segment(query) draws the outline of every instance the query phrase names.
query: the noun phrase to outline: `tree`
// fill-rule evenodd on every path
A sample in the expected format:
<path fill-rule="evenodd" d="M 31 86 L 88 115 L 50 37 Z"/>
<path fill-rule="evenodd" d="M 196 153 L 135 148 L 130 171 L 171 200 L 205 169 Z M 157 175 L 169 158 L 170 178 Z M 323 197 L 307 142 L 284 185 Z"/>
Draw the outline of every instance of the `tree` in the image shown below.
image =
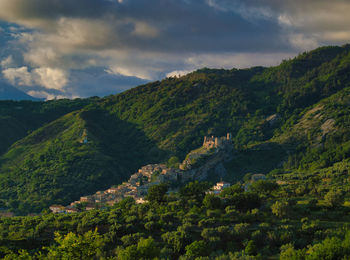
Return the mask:
<path fill-rule="evenodd" d="M 186 243 L 188 242 L 189 238 L 189 234 L 186 233 L 182 231 L 172 231 L 174 232 L 169 232 L 162 234 L 162 240 L 168 244 L 172 249 L 175 253 L 179 253 L 183 248 Z"/>
<path fill-rule="evenodd" d="M 137 246 L 136 245 L 132 245 L 125 248 L 126 249 L 119 250 L 117 254 L 118 258 L 118 259 L 123 260 L 130 260 L 139 259 L 137 248 Z"/>
<path fill-rule="evenodd" d="M 231 196 L 225 196 L 226 204 L 229 206 L 234 206 L 237 210 L 241 211 L 245 211 L 256 208 L 259 208 L 261 204 L 261 200 L 259 196 L 257 194 L 250 192 L 246 192 L 244 193 L 236 193 Z"/>
<path fill-rule="evenodd" d="M 180 161 L 178 157 L 174 156 L 173 156 L 171 157 L 170 157 L 167 163 L 167 167 L 172 168 L 179 168 Z"/>
<path fill-rule="evenodd" d="M 208 209 L 219 209 L 221 206 L 221 202 L 220 198 L 216 196 L 213 194 L 208 194 L 204 197 L 203 201 L 203 205 Z"/>
<path fill-rule="evenodd" d="M 257 250 L 255 242 L 252 240 L 250 240 L 247 244 L 245 248 L 245 253 L 248 255 L 256 255 L 256 252 Z"/>
<path fill-rule="evenodd" d="M 97 230 L 96 228 L 94 232 L 90 231 L 81 236 L 75 234 L 71 232 L 64 236 L 63 236 L 58 233 L 54 234 L 56 235 L 55 241 L 59 244 L 48 248 L 48 255 L 47 255 L 49 259 L 93 259 L 99 256 L 102 250 L 101 250 L 104 244 L 102 236 L 98 234 Z"/>
<path fill-rule="evenodd" d="M 342 246 L 342 242 L 339 238 L 335 237 L 331 237 L 333 238 L 327 238 L 323 241 L 320 243 L 314 245 L 307 250 L 307 259 L 313 260 L 324 259 L 349 259 L 347 258 L 342 258 L 345 256 L 344 253 L 344 249 Z"/>
<path fill-rule="evenodd" d="M 276 201 L 271 207 L 272 213 L 278 217 L 283 217 L 287 215 L 288 213 L 289 207 L 289 203 L 286 201 Z"/>
<path fill-rule="evenodd" d="M 220 194 L 220 196 L 224 198 L 224 197 L 228 197 L 236 194 L 243 193 L 244 191 L 244 190 L 241 184 L 239 183 L 237 183 L 229 187 L 224 189 Z"/>
<path fill-rule="evenodd" d="M 292 244 L 288 244 L 281 246 L 281 249 L 280 260 L 304 260 L 305 258 L 305 249 L 297 250 L 295 250 Z"/>
<path fill-rule="evenodd" d="M 253 183 L 249 186 L 249 190 L 250 190 L 259 194 L 269 194 L 273 191 L 278 189 L 279 187 L 277 183 L 272 181 L 264 180 L 260 180 Z"/>
<path fill-rule="evenodd" d="M 202 203 L 204 197 L 206 192 L 210 187 L 211 185 L 207 182 L 202 182 L 194 181 L 196 182 L 191 182 L 189 183 L 184 187 L 180 189 L 180 193 L 179 191 L 181 197 L 186 200 L 194 199 L 196 202 L 201 203 Z"/>
<path fill-rule="evenodd" d="M 141 238 L 139 242 L 138 241 L 137 249 L 139 257 L 143 259 L 153 259 L 158 256 L 160 251 L 152 237 L 146 238 L 148 239 Z"/>
<path fill-rule="evenodd" d="M 118 259 L 123 260 L 145 259 L 153 259 L 158 256 L 160 251 L 152 237 L 146 238 L 148 239 L 142 238 L 140 239 L 137 245 L 132 245 L 118 251 L 117 256 L 118 254 Z"/>
<path fill-rule="evenodd" d="M 344 195 L 342 191 L 338 190 L 330 190 L 325 196 L 324 198 L 327 205 L 331 207 L 337 207 L 343 205 L 344 201 Z"/>
<path fill-rule="evenodd" d="M 153 202 L 160 203 L 165 201 L 165 196 L 168 190 L 168 185 L 166 184 L 160 184 L 152 186 L 151 186 L 148 191 L 146 198 L 148 201 Z"/>
<path fill-rule="evenodd" d="M 201 240 L 202 241 L 195 241 L 189 245 L 188 245 L 185 247 L 186 251 L 186 256 L 193 258 L 204 256 L 207 256 L 209 253 L 210 252 L 208 246 L 205 241 Z"/>

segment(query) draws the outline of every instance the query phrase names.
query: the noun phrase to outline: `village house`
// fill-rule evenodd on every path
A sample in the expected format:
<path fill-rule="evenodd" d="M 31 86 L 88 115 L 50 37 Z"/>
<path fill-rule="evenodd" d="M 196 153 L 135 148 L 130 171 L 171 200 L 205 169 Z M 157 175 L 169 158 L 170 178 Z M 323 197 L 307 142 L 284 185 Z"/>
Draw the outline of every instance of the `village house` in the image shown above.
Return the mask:
<path fill-rule="evenodd" d="M 112 187 L 107 190 L 108 193 L 113 193 L 111 194 L 116 193 L 118 192 L 118 187 Z"/>
<path fill-rule="evenodd" d="M 96 209 L 96 205 L 94 204 L 88 204 L 90 205 L 86 205 L 85 210 L 88 211 Z"/>
<path fill-rule="evenodd" d="M 75 213 L 79 212 L 78 209 L 77 209 L 73 207 L 67 207 L 65 210 L 66 213 Z"/>
<path fill-rule="evenodd" d="M 114 200 L 107 201 L 106 204 L 110 206 L 114 206 L 114 205 L 122 200 L 121 198 L 118 198 Z"/>
<path fill-rule="evenodd" d="M 139 198 L 135 198 L 136 205 L 137 204 L 142 204 L 147 202 L 148 201 L 141 197 Z"/>
<path fill-rule="evenodd" d="M 213 190 L 214 194 L 218 194 L 221 193 L 222 190 L 231 186 L 231 184 L 227 182 L 221 181 L 222 182 L 218 182 L 214 187 L 213 185 Z"/>
<path fill-rule="evenodd" d="M 84 197 L 80 197 L 80 202 L 94 202 L 94 198 L 91 196 L 82 196 Z"/>
<path fill-rule="evenodd" d="M 78 203 L 87 203 L 85 210 L 91 210 L 104 203 L 112 206 L 113 205 L 126 197 L 131 197 L 135 199 L 136 203 L 145 203 L 144 195 L 146 196 L 150 187 L 156 184 L 181 181 L 182 182 L 196 178 L 196 171 L 194 170 L 184 172 L 179 169 L 168 168 L 165 164 L 150 164 L 140 168 L 136 173 L 132 174 L 127 182 L 124 182 L 116 187 L 112 187 L 104 191 L 99 191 L 92 195 L 81 197 L 78 202 L 74 202 L 69 206 L 74 206 Z M 208 149 L 215 148 L 217 152 L 222 149 L 226 149 L 232 142 L 232 137 L 229 132 L 226 136 L 220 137 L 204 137 L 203 149 L 201 150 L 208 152 Z M 230 186 L 230 184 L 225 182 L 219 182 L 214 187 L 212 193 L 218 194 L 225 188 Z M 59 212 L 60 208 L 55 210 Z"/>
<path fill-rule="evenodd" d="M 61 205 L 53 205 L 48 208 L 54 213 L 64 213 L 65 211 L 65 207 Z"/>

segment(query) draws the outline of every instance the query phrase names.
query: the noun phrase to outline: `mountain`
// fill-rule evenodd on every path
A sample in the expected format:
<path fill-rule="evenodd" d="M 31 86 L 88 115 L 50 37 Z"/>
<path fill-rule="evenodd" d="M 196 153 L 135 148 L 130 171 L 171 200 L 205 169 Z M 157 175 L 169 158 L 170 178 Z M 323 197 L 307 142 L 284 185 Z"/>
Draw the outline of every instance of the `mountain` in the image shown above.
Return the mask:
<path fill-rule="evenodd" d="M 42 99 L 31 97 L 33 96 L 27 95 L 27 94 L 12 86 L 4 82 L 0 81 L 0 100 L 25 100 L 38 101 L 42 100 Z"/>
<path fill-rule="evenodd" d="M 11 209 L 19 213 L 37 212 L 54 203 L 65 204 L 75 200 L 80 196 L 95 192 L 126 180 L 140 166 L 155 162 L 163 162 L 175 155 L 181 161 L 188 152 L 200 146 L 204 136 L 211 134 L 222 136 L 228 132 L 232 133 L 236 156 L 224 166 L 228 173 L 224 178 L 231 181 L 240 179 L 247 173 L 261 173 L 318 170 L 349 158 L 350 123 L 349 106 L 350 72 L 350 45 L 341 46 L 323 47 L 283 62 L 279 66 L 267 68 L 261 67 L 228 70 L 202 69 L 179 78 L 170 78 L 140 86 L 117 95 L 101 99 L 81 100 L 77 103 L 65 101 L 70 111 L 63 111 L 64 105 L 58 101 L 42 102 L 34 111 L 47 104 L 54 107 L 58 105 L 61 109 L 60 113 L 47 112 L 44 120 L 39 120 L 28 106 L 25 113 L 33 117 L 23 128 L 32 131 L 26 135 L 23 131 L 11 140 L 11 146 L 3 150 L 0 168 L 0 200 Z M 17 126 L 16 122 L 6 128 L 7 133 L 13 133 Z M 23 121 L 18 112 L 11 120 Z M 5 128 L 1 123 L 0 132 Z"/>
<path fill-rule="evenodd" d="M 22 101 L 0 101 L 0 154 L 4 153 L 13 143 L 26 136 L 31 132 L 44 125 L 51 122 L 68 113 L 80 109 L 93 102 L 97 102 L 98 98 L 90 98 L 88 99 L 79 99 L 71 100 L 65 99 L 42 102 Z"/>

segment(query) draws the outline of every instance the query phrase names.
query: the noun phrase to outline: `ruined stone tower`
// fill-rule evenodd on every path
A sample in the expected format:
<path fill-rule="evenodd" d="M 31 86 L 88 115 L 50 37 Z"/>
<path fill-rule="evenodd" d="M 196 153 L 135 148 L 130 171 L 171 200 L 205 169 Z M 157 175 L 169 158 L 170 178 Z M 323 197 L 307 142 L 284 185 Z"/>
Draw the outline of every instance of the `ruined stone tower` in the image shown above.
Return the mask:
<path fill-rule="evenodd" d="M 231 142 L 232 137 L 231 133 L 227 133 L 227 135 L 225 136 L 219 137 L 209 136 L 205 136 L 204 138 L 203 147 L 208 148 L 206 149 L 217 148 L 221 148 L 225 146 L 226 145 Z"/>

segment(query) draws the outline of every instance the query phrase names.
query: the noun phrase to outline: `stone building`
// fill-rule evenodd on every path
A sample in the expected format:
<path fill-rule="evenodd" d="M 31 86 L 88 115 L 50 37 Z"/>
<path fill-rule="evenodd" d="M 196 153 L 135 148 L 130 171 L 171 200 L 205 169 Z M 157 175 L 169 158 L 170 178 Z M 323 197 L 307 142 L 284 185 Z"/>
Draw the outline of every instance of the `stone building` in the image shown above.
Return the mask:
<path fill-rule="evenodd" d="M 232 136 L 231 133 L 227 133 L 227 135 L 225 136 L 220 137 L 210 136 L 205 136 L 204 138 L 203 147 L 204 147 L 208 149 L 217 148 L 221 148 L 225 146 L 226 145 L 231 143 Z"/>

